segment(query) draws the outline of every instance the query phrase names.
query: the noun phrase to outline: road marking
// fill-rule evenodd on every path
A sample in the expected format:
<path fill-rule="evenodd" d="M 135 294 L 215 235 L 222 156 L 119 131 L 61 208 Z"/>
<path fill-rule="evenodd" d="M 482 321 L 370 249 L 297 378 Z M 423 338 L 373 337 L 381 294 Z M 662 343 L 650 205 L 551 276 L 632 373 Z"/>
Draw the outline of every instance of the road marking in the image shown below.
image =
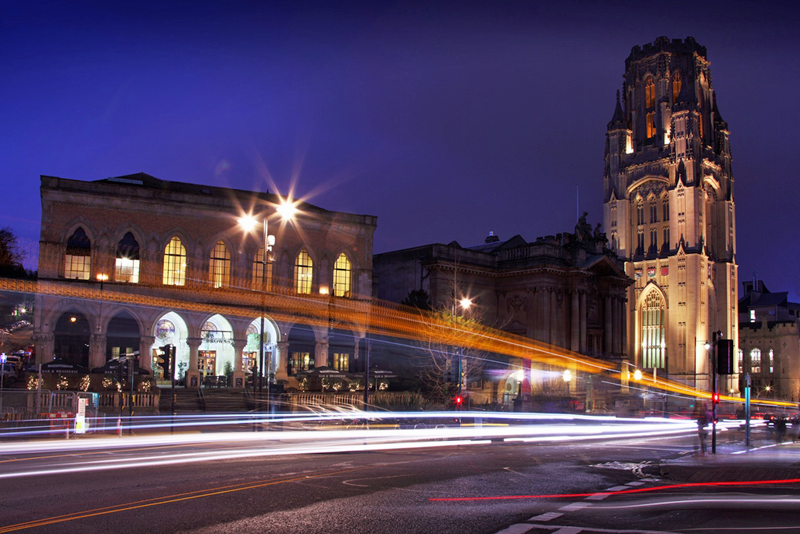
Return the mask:
<path fill-rule="evenodd" d="M 576 534 L 580 533 L 583 529 L 584 528 L 576 527 L 564 527 L 554 532 L 553 534 Z"/>
<path fill-rule="evenodd" d="M 585 498 L 585 500 L 590 501 L 598 501 L 603 500 L 612 494 L 608 493 L 599 493 L 590 496 Z"/>
<path fill-rule="evenodd" d="M 549 521 L 553 519 L 557 518 L 563 515 L 562 513 L 552 512 L 541 514 L 530 518 L 528 521 Z"/>
<path fill-rule="evenodd" d="M 604 491 L 608 492 L 612 492 L 624 490 L 628 489 L 628 487 L 626 486 L 615 486 Z"/>
<path fill-rule="evenodd" d="M 628 486 L 639 486 L 644 485 L 644 482 L 640 481 L 632 481 L 626 484 Z"/>
<path fill-rule="evenodd" d="M 576 502 L 562 507 L 557 510 L 561 511 L 576 511 L 591 506 L 591 503 L 583 502 Z"/>
<path fill-rule="evenodd" d="M 514 524 L 503 530 L 496 533 L 497 534 L 523 534 L 528 532 L 536 527 L 529 524 Z"/>

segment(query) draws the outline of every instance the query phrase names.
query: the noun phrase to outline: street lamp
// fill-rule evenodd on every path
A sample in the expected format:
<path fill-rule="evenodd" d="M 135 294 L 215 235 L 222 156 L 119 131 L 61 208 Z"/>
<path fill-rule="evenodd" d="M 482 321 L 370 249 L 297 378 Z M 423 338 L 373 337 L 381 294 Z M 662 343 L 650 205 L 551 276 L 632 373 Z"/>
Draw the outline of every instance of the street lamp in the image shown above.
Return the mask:
<path fill-rule="evenodd" d="M 463 358 L 463 345 L 460 345 L 459 348 L 458 371 L 458 395 L 460 398 L 462 394 L 463 378 L 462 362 Z M 461 308 L 465 311 L 471 307 L 472 303 L 471 299 L 464 297 L 458 303 Z M 455 317 L 455 301 L 453 307 L 453 314 Z"/>
<path fill-rule="evenodd" d="M 273 261 L 271 253 L 275 244 L 275 236 L 269 234 L 269 216 L 264 216 L 262 223 L 263 227 L 262 231 L 264 252 L 262 258 L 262 278 L 261 283 L 262 301 L 260 317 L 259 352 L 259 359 L 254 374 L 254 395 L 258 391 L 263 391 L 263 386 L 261 376 L 265 368 L 265 334 L 265 299 L 267 288 L 267 265 Z M 297 211 L 293 203 L 283 200 L 275 209 L 284 221 L 292 220 Z M 239 224 L 248 232 L 254 230 L 259 223 L 253 215 L 245 215 L 238 220 Z M 271 381 L 269 375 L 272 365 L 271 356 L 266 374 L 267 382 L 267 394 L 270 395 L 270 385 Z"/>

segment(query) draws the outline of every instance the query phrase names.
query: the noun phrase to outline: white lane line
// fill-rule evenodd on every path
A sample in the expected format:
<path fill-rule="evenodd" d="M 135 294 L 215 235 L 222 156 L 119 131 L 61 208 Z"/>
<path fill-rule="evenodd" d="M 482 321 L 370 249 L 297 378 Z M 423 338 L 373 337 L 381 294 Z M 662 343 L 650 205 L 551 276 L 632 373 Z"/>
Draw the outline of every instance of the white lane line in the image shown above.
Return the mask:
<path fill-rule="evenodd" d="M 580 533 L 583 529 L 584 528 L 576 527 L 564 527 L 552 533 L 555 534 L 576 534 Z"/>
<path fill-rule="evenodd" d="M 598 493 L 585 498 L 585 500 L 590 501 L 600 501 L 605 499 L 611 495 L 611 493 Z"/>
<path fill-rule="evenodd" d="M 558 509 L 560 511 L 575 511 L 583 509 L 591 506 L 591 503 L 585 502 L 575 502 L 564 506 Z"/>
<path fill-rule="evenodd" d="M 553 519 L 557 518 L 563 515 L 562 513 L 552 512 L 541 514 L 530 518 L 528 521 L 549 521 Z"/>
<path fill-rule="evenodd" d="M 626 486 L 615 486 L 604 491 L 609 492 L 613 492 L 625 490 L 630 489 Z"/>
<path fill-rule="evenodd" d="M 522 534 L 526 533 L 535 528 L 533 525 L 527 524 L 514 524 L 503 530 L 496 533 L 497 534 Z"/>
<path fill-rule="evenodd" d="M 626 484 L 628 486 L 639 486 L 644 485 L 644 482 L 638 481 L 632 481 Z"/>

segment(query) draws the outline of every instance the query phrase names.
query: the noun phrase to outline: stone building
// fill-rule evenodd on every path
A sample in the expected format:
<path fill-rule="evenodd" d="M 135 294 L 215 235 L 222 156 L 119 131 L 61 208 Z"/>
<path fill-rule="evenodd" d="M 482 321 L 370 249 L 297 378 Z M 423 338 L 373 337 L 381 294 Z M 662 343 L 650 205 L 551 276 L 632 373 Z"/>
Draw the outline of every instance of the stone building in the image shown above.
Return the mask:
<path fill-rule="evenodd" d="M 639 368 L 708 390 L 710 382 L 709 358 L 704 346 L 716 331 L 735 341 L 738 334 L 735 205 L 728 126 L 718 111 L 706 50 L 692 38 L 673 40 L 661 37 L 651 44 L 634 47 L 626 60 L 622 96 L 618 91 L 615 112 L 607 127 L 604 181 L 604 226 L 613 249 L 625 262 L 625 273 L 636 282 L 628 290 L 627 326 L 628 338 L 626 352 Z"/>
<path fill-rule="evenodd" d="M 467 297 L 472 303 L 470 310 L 486 325 L 582 354 L 621 363 L 625 353 L 625 297 L 630 280 L 625 276 L 622 264 L 608 248 L 606 236 L 586 223 L 584 214 L 574 232 L 542 237 L 530 243 L 518 235 L 503 241 L 491 233 L 483 245 L 463 247 L 456 242 L 428 245 L 375 255 L 374 267 L 377 298 L 401 303 L 413 291 L 426 290 L 434 309 L 456 309 L 460 300 Z M 519 376 L 511 366 L 500 378 L 493 395 L 495 402 L 505 393 L 505 401 L 519 392 Z M 577 391 L 582 391 L 586 384 L 582 382 Z"/>
<path fill-rule="evenodd" d="M 743 281 L 743 297 L 738 301 L 739 321 L 739 343 L 737 368 L 740 374 L 738 384 L 728 383 L 728 389 L 742 388 L 745 374 L 751 374 L 752 397 L 772 398 L 794 402 L 800 401 L 800 304 L 789 302 L 787 292 L 771 293 L 761 280 Z"/>
<path fill-rule="evenodd" d="M 293 221 L 281 220 L 277 213 L 285 199 L 278 195 L 167 181 L 143 173 L 94 181 L 85 181 L 41 176 L 42 217 L 38 272 L 40 282 L 71 288 L 74 298 L 38 293 L 35 304 L 34 337 L 38 362 L 46 362 L 56 357 L 93 369 L 116 357 L 138 352 L 143 368 L 153 369 L 154 348 L 170 343 L 177 347 L 177 373 L 191 386 L 200 385 L 210 377 L 233 374 L 234 384 L 240 386 L 261 352 L 261 308 L 265 309 L 263 339 L 270 370 L 278 380 L 289 380 L 299 372 L 325 365 L 347 373 L 355 365 L 364 328 L 353 325 L 311 326 L 282 317 L 273 318 L 265 294 L 300 297 L 309 302 L 371 298 L 372 283 L 372 244 L 377 218 L 330 211 L 301 202 Z M 261 224 L 248 233 L 239 222 L 247 214 L 260 223 L 267 219 L 276 244 L 264 263 L 264 236 Z M 159 299 L 172 299 L 197 304 L 197 311 L 166 307 Z M 218 309 L 240 309 L 236 314 L 213 313 Z M 116 294 L 114 302 L 102 298 L 103 292 Z"/>

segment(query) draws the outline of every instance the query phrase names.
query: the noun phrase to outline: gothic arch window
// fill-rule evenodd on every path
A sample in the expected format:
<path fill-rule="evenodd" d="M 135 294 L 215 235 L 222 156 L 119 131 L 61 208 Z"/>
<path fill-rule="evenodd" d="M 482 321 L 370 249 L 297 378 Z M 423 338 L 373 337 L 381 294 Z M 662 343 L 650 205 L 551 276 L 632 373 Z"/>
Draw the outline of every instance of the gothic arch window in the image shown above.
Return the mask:
<path fill-rule="evenodd" d="M 657 231 L 656 229 L 651 229 L 650 234 L 650 245 L 649 252 L 652 253 L 657 253 L 658 250 Z"/>
<path fill-rule="evenodd" d="M 663 221 L 669 221 L 669 201 L 668 197 L 665 196 L 663 202 Z"/>
<path fill-rule="evenodd" d="M 255 255 L 252 266 L 252 286 L 254 290 L 261 291 L 271 291 L 272 281 L 273 266 L 271 261 L 267 261 L 266 266 L 264 264 L 264 246 L 260 246 Z M 265 267 L 266 267 L 266 284 L 264 284 L 264 273 Z"/>
<path fill-rule="evenodd" d="M 744 362 L 744 353 L 742 349 L 738 349 L 738 372 L 741 373 L 745 373 Z"/>
<path fill-rule="evenodd" d="M 115 281 L 129 283 L 139 283 L 140 252 L 139 245 L 131 232 L 127 232 L 124 236 L 122 240 L 119 241 L 116 253 L 115 270 Z"/>
<path fill-rule="evenodd" d="M 649 139 L 655 137 L 655 126 L 654 122 L 655 112 L 655 86 L 653 77 L 648 77 L 645 81 L 645 101 L 646 123 L 646 137 Z"/>
<path fill-rule="evenodd" d="M 231 259 L 230 254 L 225 245 L 222 241 L 218 241 L 212 250 L 209 262 L 209 271 L 210 281 L 213 288 L 219 288 L 230 285 L 230 279 Z"/>
<path fill-rule="evenodd" d="M 334 265 L 333 276 L 333 295 L 337 297 L 342 297 L 349 298 L 351 293 L 351 263 L 345 254 L 341 253 L 338 257 Z"/>
<path fill-rule="evenodd" d="M 759 348 L 755 348 L 750 351 L 750 372 L 755 374 L 761 373 L 761 351 Z"/>
<path fill-rule="evenodd" d="M 671 245 L 670 244 L 670 229 L 667 225 L 663 230 L 663 247 L 666 251 L 670 250 Z"/>
<path fill-rule="evenodd" d="M 309 255 L 307 250 L 303 249 L 298 255 L 295 262 L 294 272 L 295 276 L 295 284 L 296 292 L 302 294 L 307 294 L 311 293 L 313 270 L 313 262 Z"/>
<path fill-rule="evenodd" d="M 673 103 L 676 103 L 681 90 L 682 84 L 682 77 L 680 71 L 676 71 L 673 76 L 672 83 L 672 89 Z"/>
<path fill-rule="evenodd" d="M 639 225 L 643 225 L 644 223 L 644 207 L 643 203 L 640 199 L 637 205 L 637 224 Z"/>
<path fill-rule="evenodd" d="M 186 274 L 186 251 L 179 237 L 173 236 L 165 248 L 164 254 L 163 273 L 163 284 L 167 285 L 184 286 Z"/>
<path fill-rule="evenodd" d="M 640 316 L 642 347 L 642 367 L 646 369 L 651 368 L 665 368 L 665 348 L 666 344 L 665 335 L 665 301 L 658 291 L 653 290 L 646 296 L 641 309 Z"/>
<path fill-rule="evenodd" d="M 67 242 L 65 262 L 65 278 L 70 279 L 85 280 L 89 280 L 91 275 L 91 243 L 84 230 L 79 226 L 69 238 Z"/>
<path fill-rule="evenodd" d="M 655 198 L 654 198 L 649 201 L 650 212 L 650 223 L 654 223 L 658 222 L 657 206 Z"/>

